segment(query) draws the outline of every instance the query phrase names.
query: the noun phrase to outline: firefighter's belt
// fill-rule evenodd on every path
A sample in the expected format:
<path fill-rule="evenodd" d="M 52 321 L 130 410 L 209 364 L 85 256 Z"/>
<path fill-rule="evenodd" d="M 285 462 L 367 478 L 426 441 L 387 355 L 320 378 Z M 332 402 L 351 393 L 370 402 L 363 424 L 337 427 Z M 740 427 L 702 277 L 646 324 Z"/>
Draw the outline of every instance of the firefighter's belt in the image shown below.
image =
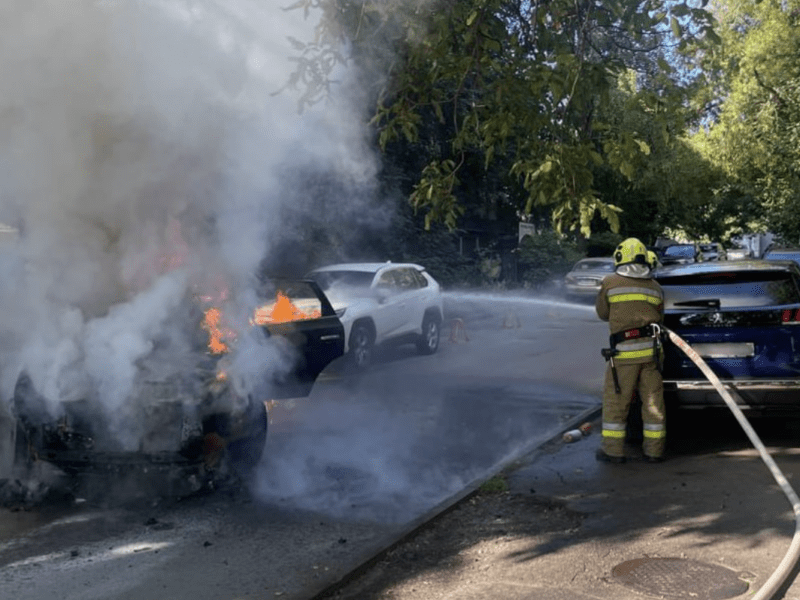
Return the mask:
<path fill-rule="evenodd" d="M 615 348 L 618 343 L 631 340 L 643 338 L 654 337 L 658 335 L 657 329 L 650 325 L 643 327 L 626 330 L 610 335 L 610 344 L 612 348 Z"/>

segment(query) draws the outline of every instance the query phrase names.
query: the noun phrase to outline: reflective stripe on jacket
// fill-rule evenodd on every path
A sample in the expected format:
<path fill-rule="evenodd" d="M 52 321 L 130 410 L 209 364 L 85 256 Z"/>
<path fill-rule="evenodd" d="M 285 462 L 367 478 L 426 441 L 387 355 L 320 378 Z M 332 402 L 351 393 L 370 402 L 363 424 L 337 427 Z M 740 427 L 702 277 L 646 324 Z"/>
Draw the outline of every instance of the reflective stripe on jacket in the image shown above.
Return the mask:
<path fill-rule="evenodd" d="M 657 306 L 663 304 L 663 292 L 649 287 L 621 287 L 608 290 L 608 302 L 612 304 L 622 302 L 633 302 L 638 301 L 645 302 Z"/>
<path fill-rule="evenodd" d="M 649 325 L 663 322 L 663 289 L 654 279 L 643 279 L 627 277 L 614 273 L 603 280 L 595 305 L 598 317 L 609 322 L 609 329 L 612 334 Z M 616 347 L 619 353 L 615 357 L 616 362 L 641 363 L 655 360 L 653 339 L 648 337 L 619 342 Z"/>

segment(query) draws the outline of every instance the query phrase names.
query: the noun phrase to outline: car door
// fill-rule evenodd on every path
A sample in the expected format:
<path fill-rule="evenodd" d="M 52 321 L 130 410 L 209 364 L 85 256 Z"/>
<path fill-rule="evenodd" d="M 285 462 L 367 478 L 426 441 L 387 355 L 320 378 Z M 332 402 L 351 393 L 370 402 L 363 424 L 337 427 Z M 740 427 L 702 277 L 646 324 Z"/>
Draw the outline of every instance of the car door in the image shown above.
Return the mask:
<path fill-rule="evenodd" d="M 398 321 L 396 335 L 403 335 L 414 332 L 420 327 L 424 310 L 420 311 L 420 294 L 419 283 L 416 277 L 416 270 L 410 267 L 399 267 L 393 270 L 395 286 L 395 294 L 393 300 Z"/>
<path fill-rule="evenodd" d="M 405 303 L 405 318 L 406 322 L 405 333 L 420 333 L 425 311 L 430 307 L 437 305 L 434 291 L 432 287 L 428 285 L 428 281 L 417 268 L 409 267 L 404 269 L 405 278 L 404 276 L 405 287 L 404 291 Z"/>
<path fill-rule="evenodd" d="M 388 338 L 394 337 L 402 333 L 405 318 L 405 300 L 403 296 L 397 269 L 393 268 L 385 268 L 376 274 L 373 290 L 377 298 L 377 306 L 375 311 L 374 318 L 377 336 L 376 340 L 378 344 Z"/>
<path fill-rule="evenodd" d="M 344 328 L 327 298 L 314 281 L 275 281 L 275 292 L 270 292 L 268 301 L 256 310 L 253 324 L 261 326 L 265 334 L 286 350 L 286 364 L 266 369 L 264 396 L 275 399 L 307 396 L 322 370 L 331 362 L 344 353 Z"/>

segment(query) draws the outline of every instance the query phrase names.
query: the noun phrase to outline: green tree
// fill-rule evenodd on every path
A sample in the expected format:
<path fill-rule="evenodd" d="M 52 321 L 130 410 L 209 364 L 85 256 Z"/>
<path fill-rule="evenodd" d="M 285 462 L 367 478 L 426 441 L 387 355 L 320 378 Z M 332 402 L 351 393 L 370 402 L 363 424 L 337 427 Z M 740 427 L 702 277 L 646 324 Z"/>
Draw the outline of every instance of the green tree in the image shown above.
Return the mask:
<path fill-rule="evenodd" d="M 707 116 L 707 125 L 692 137 L 692 145 L 719 169 L 725 176 L 717 191 L 720 201 L 739 208 L 741 217 L 730 224 L 733 229 L 742 227 L 743 222 L 756 229 L 768 229 L 791 241 L 800 241 L 800 37 L 797 33 L 800 22 L 800 2 L 796 0 L 765 0 L 761 2 L 745 2 L 719 0 L 714 4 L 719 23 L 718 31 L 723 43 L 706 52 L 702 64 L 707 82 L 696 97 L 697 109 Z"/>
<path fill-rule="evenodd" d="M 588 236 L 597 217 L 617 231 L 620 208 L 605 199 L 596 185 L 595 173 L 601 166 L 631 182 L 651 147 L 638 131 L 623 129 L 610 115 L 611 93 L 628 67 L 636 70 L 649 93 L 637 93 L 637 101 L 651 107 L 649 118 L 658 122 L 669 114 L 658 109 L 666 96 L 682 92 L 677 76 L 671 78 L 665 43 L 671 41 L 688 54 L 697 39 L 711 36 L 712 19 L 707 11 L 684 2 L 610 0 L 600 3 L 589 0 L 358 0 L 302 0 L 297 6 L 319 6 L 325 14 L 316 42 L 302 45 L 297 81 L 305 84 L 309 102 L 324 94 L 330 73 L 341 56 L 336 53 L 343 38 L 349 41 L 353 63 L 369 76 L 364 78 L 366 92 L 375 99 L 374 123 L 384 150 L 403 143 L 414 145 L 420 162 L 409 195 L 412 204 L 424 213 L 428 224 L 439 221 L 452 228 L 473 200 L 486 203 L 488 197 L 473 190 L 488 177 L 495 178 L 491 200 L 503 197 L 519 213 L 549 212 L 558 231 L 575 229 Z"/>
<path fill-rule="evenodd" d="M 575 262 L 584 256 L 578 250 L 574 243 L 567 241 L 552 231 L 546 231 L 536 235 L 528 235 L 524 237 L 520 245 L 519 253 L 520 279 L 527 284 L 534 287 L 540 287 L 545 286 L 555 280 L 560 280 L 571 268 Z"/>

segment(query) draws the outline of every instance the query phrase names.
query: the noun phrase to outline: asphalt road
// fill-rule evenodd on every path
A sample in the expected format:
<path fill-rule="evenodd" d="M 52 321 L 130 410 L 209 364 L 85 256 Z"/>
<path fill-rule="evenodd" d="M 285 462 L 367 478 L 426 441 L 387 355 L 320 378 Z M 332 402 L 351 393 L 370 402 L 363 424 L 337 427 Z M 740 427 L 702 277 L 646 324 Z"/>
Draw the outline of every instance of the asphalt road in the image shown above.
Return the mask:
<path fill-rule="evenodd" d="M 310 598 L 446 500 L 502 464 L 552 437 L 570 420 L 597 405 L 604 364 L 598 353 L 606 338 L 606 326 L 595 318 L 592 307 L 540 299 L 460 295 L 448 297 L 441 349 L 434 356 L 417 356 L 412 346 L 385 350 L 367 373 L 354 377 L 335 363 L 323 375 L 309 398 L 281 403 L 273 408 L 265 458 L 247 489 L 223 489 L 214 494 L 182 500 L 155 498 L 126 504 L 89 502 L 43 505 L 26 512 L 0 512 L 0 588 L 2 597 L 108 599 L 171 598 Z"/>

